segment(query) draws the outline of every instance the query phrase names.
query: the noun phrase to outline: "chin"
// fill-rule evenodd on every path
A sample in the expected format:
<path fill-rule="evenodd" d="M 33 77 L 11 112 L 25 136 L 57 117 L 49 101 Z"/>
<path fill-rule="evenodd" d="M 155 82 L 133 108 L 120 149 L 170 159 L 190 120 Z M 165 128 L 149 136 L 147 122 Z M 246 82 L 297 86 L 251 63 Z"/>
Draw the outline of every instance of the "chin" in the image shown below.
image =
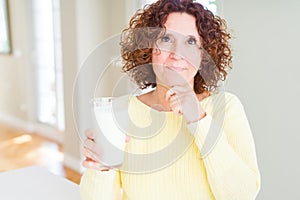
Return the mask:
<path fill-rule="evenodd" d="M 180 79 L 176 78 L 167 78 L 165 79 L 163 80 L 165 81 L 160 81 L 159 85 L 160 84 L 165 85 L 165 86 L 172 87 L 178 85 L 184 85 L 189 84 L 189 81 L 186 80 L 181 78 Z"/>

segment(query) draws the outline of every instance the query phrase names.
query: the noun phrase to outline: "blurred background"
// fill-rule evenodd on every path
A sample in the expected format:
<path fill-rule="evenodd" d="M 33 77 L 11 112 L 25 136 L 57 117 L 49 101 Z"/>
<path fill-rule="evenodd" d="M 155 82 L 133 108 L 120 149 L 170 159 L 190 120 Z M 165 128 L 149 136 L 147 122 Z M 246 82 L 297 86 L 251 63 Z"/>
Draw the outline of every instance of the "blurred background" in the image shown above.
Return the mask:
<path fill-rule="evenodd" d="M 82 169 L 81 164 L 82 158 L 80 154 L 81 144 L 73 117 L 72 108 L 73 88 L 77 73 L 90 52 L 108 38 L 120 33 L 136 10 L 156 0 L 20 0 L 0 0 L 0 138 L 0 172 L 31 165 L 43 165 L 53 172 L 64 176 L 78 183 Z M 213 12 L 224 18 L 233 37 L 231 42 L 233 50 L 233 67 L 225 84 L 226 90 L 235 93 L 243 103 L 252 129 L 257 151 L 258 161 L 262 177 L 262 187 L 257 199 L 300 199 L 299 187 L 300 183 L 300 161 L 298 157 L 300 139 L 299 116 L 300 89 L 299 82 L 300 66 L 298 56 L 300 49 L 300 26 L 298 26 L 300 2 L 296 0 L 277 1 L 265 0 L 240 1 L 236 0 L 198 0 Z"/>

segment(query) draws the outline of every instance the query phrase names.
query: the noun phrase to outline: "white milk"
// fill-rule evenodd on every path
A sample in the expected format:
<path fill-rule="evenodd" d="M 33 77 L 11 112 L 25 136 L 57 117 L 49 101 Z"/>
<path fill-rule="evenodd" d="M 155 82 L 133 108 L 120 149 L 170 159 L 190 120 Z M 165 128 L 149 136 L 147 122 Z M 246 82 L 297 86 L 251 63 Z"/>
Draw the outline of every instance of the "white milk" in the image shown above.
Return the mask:
<path fill-rule="evenodd" d="M 118 128 L 118 122 L 114 119 L 114 115 L 112 110 L 112 98 L 98 98 L 93 100 L 93 109 L 96 121 L 94 126 L 99 126 L 94 128 L 95 130 L 100 129 L 101 133 L 98 131 L 96 136 L 95 141 L 102 149 L 102 153 L 101 160 L 102 164 L 112 167 L 119 167 L 123 163 L 124 157 L 124 152 L 126 135 L 122 132 L 120 128 Z"/>

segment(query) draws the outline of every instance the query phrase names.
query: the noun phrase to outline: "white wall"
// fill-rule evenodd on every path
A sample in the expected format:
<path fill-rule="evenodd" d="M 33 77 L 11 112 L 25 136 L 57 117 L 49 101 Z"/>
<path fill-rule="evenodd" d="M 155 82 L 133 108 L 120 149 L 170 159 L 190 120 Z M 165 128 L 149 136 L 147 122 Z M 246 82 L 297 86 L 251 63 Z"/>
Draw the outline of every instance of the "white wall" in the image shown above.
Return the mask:
<path fill-rule="evenodd" d="M 17 118 L 23 120 L 27 120 L 30 113 L 30 104 L 28 101 L 28 94 L 30 82 L 29 83 L 28 75 L 30 71 L 31 61 L 30 53 L 31 47 L 31 39 L 30 35 L 31 31 L 30 26 L 31 22 L 30 11 L 30 0 L 19 1 L 17 0 L 11 0 L 9 3 L 10 24 L 13 53 L 5 55 L 6 54 L 0 54 L 0 71 L 1 69 L 0 78 L 0 115 L 4 118 Z"/>
<path fill-rule="evenodd" d="M 299 189 L 300 181 L 300 167 L 299 150 L 300 136 L 299 119 L 300 108 L 299 104 L 300 100 L 300 89 L 299 82 L 300 66 L 299 62 L 300 42 L 299 36 L 300 32 L 299 20 L 300 16 L 299 10 L 300 6 L 300 2 L 296 0 L 280 1 L 262 0 L 264 1 L 254 0 L 250 1 L 228 0 L 223 2 L 223 14 L 228 23 L 229 28 L 233 30 L 233 49 L 234 57 L 233 68 L 228 79 L 226 88 L 239 96 L 244 104 L 253 132 L 257 147 L 258 161 L 262 176 L 262 187 L 257 199 L 265 200 L 266 199 L 300 199 L 300 193 Z"/>

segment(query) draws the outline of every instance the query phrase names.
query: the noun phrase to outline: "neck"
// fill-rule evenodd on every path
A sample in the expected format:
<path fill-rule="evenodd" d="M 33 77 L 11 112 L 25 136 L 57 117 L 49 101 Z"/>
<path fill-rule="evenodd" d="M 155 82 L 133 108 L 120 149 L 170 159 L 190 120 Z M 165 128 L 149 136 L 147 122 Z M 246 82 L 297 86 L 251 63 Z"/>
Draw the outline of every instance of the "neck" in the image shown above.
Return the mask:
<path fill-rule="evenodd" d="M 153 101 L 155 102 L 153 106 L 158 110 L 165 111 L 171 111 L 171 109 L 169 105 L 170 102 L 165 99 L 167 91 L 171 88 L 168 88 L 168 87 L 158 84 L 157 84 L 155 89 L 152 94 L 153 96 Z"/>

